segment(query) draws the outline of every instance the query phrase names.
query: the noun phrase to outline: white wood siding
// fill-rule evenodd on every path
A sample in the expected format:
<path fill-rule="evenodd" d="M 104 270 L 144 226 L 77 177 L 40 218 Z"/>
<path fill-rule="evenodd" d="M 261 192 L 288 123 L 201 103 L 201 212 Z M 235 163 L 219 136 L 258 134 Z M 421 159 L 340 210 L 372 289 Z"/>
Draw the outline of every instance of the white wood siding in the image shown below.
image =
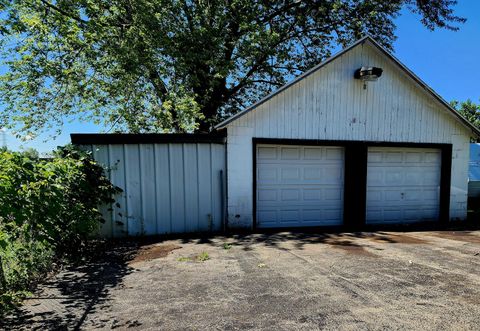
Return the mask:
<path fill-rule="evenodd" d="M 101 211 L 106 221 L 99 229 L 101 236 L 113 237 L 207 231 L 218 231 L 222 229 L 224 211 L 222 211 L 222 185 L 225 185 L 225 146 L 221 144 L 207 143 L 175 143 L 173 144 L 133 144 L 93 145 L 88 147 L 93 151 L 94 158 L 106 168 L 106 173 L 112 182 L 124 191 L 115 197 L 117 202 L 110 206 L 102 206 Z"/>
<path fill-rule="evenodd" d="M 454 118 L 452 114 L 387 57 L 368 42 L 357 46 L 305 78 L 276 95 L 248 113 L 227 125 L 228 135 L 227 142 L 229 175 L 228 180 L 228 199 L 229 221 L 230 226 L 249 227 L 252 223 L 252 137 L 273 138 L 405 142 L 430 143 L 453 143 L 452 178 L 450 217 L 462 219 L 466 217 L 467 185 L 467 175 L 470 132 Z M 363 65 L 373 65 L 384 69 L 382 77 L 376 82 L 369 82 L 365 90 L 362 82 L 353 78 L 354 71 Z"/>

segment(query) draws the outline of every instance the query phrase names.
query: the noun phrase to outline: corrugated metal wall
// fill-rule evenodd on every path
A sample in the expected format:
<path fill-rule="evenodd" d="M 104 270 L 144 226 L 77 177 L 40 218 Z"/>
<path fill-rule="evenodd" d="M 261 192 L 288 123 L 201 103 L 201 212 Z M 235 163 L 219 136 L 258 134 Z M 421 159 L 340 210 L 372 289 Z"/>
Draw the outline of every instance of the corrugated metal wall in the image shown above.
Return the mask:
<path fill-rule="evenodd" d="M 111 206 L 103 206 L 102 211 L 107 222 L 99 229 L 102 236 L 113 237 L 195 232 L 219 231 L 223 228 L 225 189 L 225 145 L 216 143 L 166 143 L 162 144 L 113 144 L 88 146 L 93 152 L 94 158 L 105 166 L 112 183 L 123 189 L 124 192 L 115 197 L 117 202 Z"/>

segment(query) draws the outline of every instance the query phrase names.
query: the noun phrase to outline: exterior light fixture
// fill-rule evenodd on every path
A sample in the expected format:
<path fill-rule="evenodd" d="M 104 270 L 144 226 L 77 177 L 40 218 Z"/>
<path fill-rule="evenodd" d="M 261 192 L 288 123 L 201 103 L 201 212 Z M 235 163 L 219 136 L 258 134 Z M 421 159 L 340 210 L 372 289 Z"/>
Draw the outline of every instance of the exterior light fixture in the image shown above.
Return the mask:
<path fill-rule="evenodd" d="M 366 83 L 370 81 L 377 81 L 379 77 L 381 77 L 383 70 L 383 68 L 362 66 L 362 67 L 356 70 L 354 74 L 354 78 L 362 80 L 364 83 L 364 89 L 366 89 Z"/>

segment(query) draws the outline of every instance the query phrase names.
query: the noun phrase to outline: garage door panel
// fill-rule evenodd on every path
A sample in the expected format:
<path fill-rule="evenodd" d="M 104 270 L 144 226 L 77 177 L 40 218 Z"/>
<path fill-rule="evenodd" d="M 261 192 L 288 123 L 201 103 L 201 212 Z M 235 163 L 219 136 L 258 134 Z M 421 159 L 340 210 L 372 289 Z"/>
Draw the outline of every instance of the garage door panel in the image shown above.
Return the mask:
<path fill-rule="evenodd" d="M 404 184 L 404 169 L 400 167 L 393 167 L 387 169 L 383 172 L 384 176 L 384 179 L 383 184 L 389 185 Z"/>
<path fill-rule="evenodd" d="M 278 218 L 277 215 L 277 211 L 275 210 L 260 210 L 262 211 L 258 211 L 258 218 L 259 216 L 262 220 L 263 224 L 267 224 L 271 223 L 274 224 L 276 223 Z"/>
<path fill-rule="evenodd" d="M 329 225 L 341 224 L 343 219 L 343 149 L 336 147 L 304 146 L 267 146 L 276 150 L 266 149 L 260 144 L 257 148 L 257 152 L 269 156 L 268 158 L 257 158 L 257 226 L 262 227 L 285 227 Z M 269 157 L 275 155 L 276 160 Z"/>
<path fill-rule="evenodd" d="M 425 155 L 425 162 L 428 163 L 435 164 L 439 164 L 441 159 L 441 153 L 439 152 L 427 152 Z"/>
<path fill-rule="evenodd" d="M 384 182 L 384 174 L 383 170 L 377 167 L 370 167 L 367 172 L 367 177 L 371 186 L 383 186 Z"/>
<path fill-rule="evenodd" d="M 318 222 L 319 219 L 322 219 L 322 210 L 317 208 L 318 209 L 307 209 L 303 210 L 303 221 L 312 223 L 313 222 Z"/>
<path fill-rule="evenodd" d="M 312 189 L 304 189 L 303 192 L 303 200 L 306 201 L 312 201 L 319 202 L 323 200 L 322 189 L 319 189 L 316 188 Z"/>
<path fill-rule="evenodd" d="M 296 148 L 281 148 L 281 159 L 284 160 L 299 160 L 300 158 L 300 150 Z"/>
<path fill-rule="evenodd" d="M 282 189 L 281 192 L 281 200 L 282 202 L 299 201 L 300 199 L 300 189 Z"/>
<path fill-rule="evenodd" d="M 257 159 L 262 160 L 276 160 L 277 158 L 277 154 L 276 156 L 277 150 L 277 149 L 273 147 L 268 147 L 264 146 L 262 147 L 258 147 L 257 152 Z"/>
<path fill-rule="evenodd" d="M 395 201 L 395 202 L 400 200 L 403 198 L 402 193 L 404 193 L 400 190 L 387 190 L 389 191 L 385 191 L 384 198 L 387 202 L 390 201 Z"/>
<path fill-rule="evenodd" d="M 325 220 L 331 224 L 333 224 L 341 221 L 341 220 L 343 216 L 343 210 L 339 208 L 335 209 L 324 209 L 323 211 Z"/>
<path fill-rule="evenodd" d="M 303 179 L 309 181 L 311 181 L 320 182 L 324 177 L 322 169 L 321 169 L 317 167 L 310 166 L 304 168 L 304 174 Z"/>
<path fill-rule="evenodd" d="M 280 171 L 281 173 L 281 183 L 297 183 L 300 179 L 300 169 L 291 167 L 282 167 Z"/>
<path fill-rule="evenodd" d="M 430 149 L 374 147 L 376 148 L 369 148 L 368 159 L 367 184 L 367 206 L 366 219 L 367 223 L 406 223 L 438 219 L 439 213 L 441 156 L 440 150 Z"/>
<path fill-rule="evenodd" d="M 405 155 L 405 162 L 408 163 L 420 163 L 422 160 L 422 154 L 417 152 L 406 152 Z"/>
<path fill-rule="evenodd" d="M 374 188 L 370 189 L 368 193 L 369 197 L 370 204 L 377 202 L 382 203 L 383 199 L 383 190 L 373 189 Z"/>
<path fill-rule="evenodd" d="M 368 157 L 369 164 L 380 163 L 382 162 L 383 158 L 383 153 L 379 152 L 369 152 Z"/>
<path fill-rule="evenodd" d="M 440 173 L 438 172 L 427 172 L 423 174 L 423 184 L 428 185 L 436 185 L 440 180 Z"/>
<path fill-rule="evenodd" d="M 326 200 L 333 201 L 331 200 L 341 201 L 343 198 L 343 190 L 338 188 L 334 188 L 330 189 L 326 189 L 324 190 L 324 194 L 325 200 Z"/>
<path fill-rule="evenodd" d="M 266 201 L 272 201 L 276 202 L 278 200 L 277 195 L 277 190 L 275 189 L 260 189 L 258 191 L 257 190 L 258 200 L 263 202 Z"/>
<path fill-rule="evenodd" d="M 324 173 L 324 182 L 327 183 L 338 183 L 339 180 L 342 180 L 343 176 L 343 167 L 338 167 L 338 165 L 334 166 L 328 166 L 323 169 Z"/>
<path fill-rule="evenodd" d="M 322 149 L 321 149 L 313 147 L 312 148 L 306 147 L 304 149 L 304 159 L 307 160 L 322 160 L 322 154 L 323 156 Z"/>
<path fill-rule="evenodd" d="M 405 174 L 405 177 L 404 184 L 409 185 L 422 185 L 422 183 L 424 180 L 424 172 L 418 169 L 412 167 L 410 171 L 409 172 Z"/>
<path fill-rule="evenodd" d="M 297 222 L 297 221 L 300 217 L 300 211 L 297 209 L 283 209 L 285 210 L 281 210 L 280 217 L 280 221 L 283 223 L 288 223 Z"/>
<path fill-rule="evenodd" d="M 276 168 L 268 165 L 262 167 L 257 170 L 257 183 L 261 184 L 276 183 L 278 178 L 277 173 L 278 173 Z"/>
<path fill-rule="evenodd" d="M 383 158 L 383 162 L 392 163 L 398 163 L 402 161 L 402 153 L 400 152 L 385 152 Z"/>
<path fill-rule="evenodd" d="M 328 147 L 324 150 L 326 151 L 326 155 L 325 159 L 328 160 L 330 160 L 343 161 L 344 157 L 344 153 L 343 149 L 335 147 L 328 148 Z"/>

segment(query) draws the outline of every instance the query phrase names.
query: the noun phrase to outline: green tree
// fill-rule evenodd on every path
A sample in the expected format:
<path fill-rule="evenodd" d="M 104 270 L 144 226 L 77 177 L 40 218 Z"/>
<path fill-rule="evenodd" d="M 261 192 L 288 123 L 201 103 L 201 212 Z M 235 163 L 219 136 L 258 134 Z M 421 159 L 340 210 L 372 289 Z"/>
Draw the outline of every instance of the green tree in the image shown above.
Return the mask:
<path fill-rule="evenodd" d="M 346 46 L 368 33 L 390 50 L 395 39 L 395 19 L 404 7 L 415 13 L 427 29 L 443 28 L 457 30 L 456 24 L 466 20 L 454 14 L 455 0 L 310 0 L 298 1 L 226 0 L 0 0 L 0 30 L 2 47 L 0 55 L 8 71 L 0 77 L 0 101 L 5 107 L 0 119 L 0 125 L 19 126 L 27 133 L 36 133 L 73 117 L 103 123 L 116 129 L 134 132 L 157 131 L 208 131 L 212 125 L 256 100 L 329 56 L 337 45 Z"/>
<path fill-rule="evenodd" d="M 36 149 L 32 148 L 26 148 L 26 149 L 22 151 L 22 154 L 28 158 L 34 160 L 38 160 L 39 158 L 39 153 Z"/>
<path fill-rule="evenodd" d="M 454 100 L 450 103 L 452 107 L 458 111 L 464 117 L 475 126 L 480 129 L 480 104 L 476 104 L 469 99 L 465 100 L 467 101 L 461 102 Z"/>

